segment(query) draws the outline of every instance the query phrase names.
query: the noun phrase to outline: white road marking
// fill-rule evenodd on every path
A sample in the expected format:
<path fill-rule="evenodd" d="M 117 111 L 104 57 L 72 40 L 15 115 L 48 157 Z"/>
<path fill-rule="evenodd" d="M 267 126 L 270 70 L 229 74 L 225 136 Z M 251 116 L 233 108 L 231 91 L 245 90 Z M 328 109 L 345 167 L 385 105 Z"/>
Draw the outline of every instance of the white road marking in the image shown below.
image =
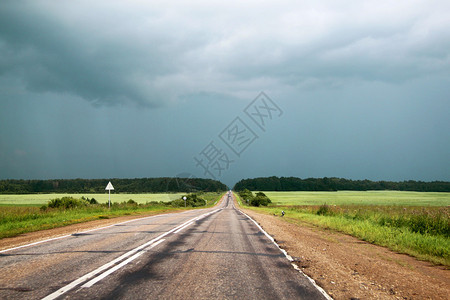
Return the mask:
<path fill-rule="evenodd" d="M 178 233 L 187 227 L 193 224 L 195 222 L 191 222 L 189 223 L 175 231 L 174 233 Z"/>
<path fill-rule="evenodd" d="M 315 280 L 306 275 L 298 266 L 293 263 L 293 258 L 283 249 L 277 244 L 273 237 L 270 236 L 256 221 L 242 211 L 234 207 L 234 203 L 233 202 L 233 207 L 237 210 L 239 211 L 248 218 L 264 233 L 266 237 L 274 243 L 280 250 L 291 263 L 291 264 L 294 268 L 296 270 L 306 277 L 321 294 L 328 300 L 333 300 L 333 298 L 327 294 L 325 290 L 320 287 L 315 281 Z"/>
<path fill-rule="evenodd" d="M 75 232 L 71 234 L 66 235 L 48 239 L 31 243 L 3 250 L 0 251 L 0 253 L 2 253 L 19 249 L 36 245 L 43 243 L 49 242 L 55 240 L 61 239 L 73 236 L 73 234 L 77 234 L 81 235 L 86 233 L 104 229 L 132 222 L 154 218 L 170 215 L 172 214 L 159 214 L 161 215 L 157 215 L 146 217 L 134 219 L 118 223 L 115 223 L 111 225 L 96 228 L 80 232 Z M 184 214 L 192 211 L 188 210 L 190 211 L 181 212 L 178 214 Z M 200 209 L 203 210 L 205 209 Z"/>
<path fill-rule="evenodd" d="M 203 218 L 222 209 L 217 209 L 215 210 L 201 215 L 195 218 L 189 220 L 178 226 L 141 245 L 131 250 L 117 258 L 108 263 L 85 275 L 75 280 L 69 284 L 63 287 L 51 294 L 41 299 L 44 300 L 52 300 L 66 293 L 82 283 L 92 279 L 91 281 L 90 281 L 81 287 L 89 287 L 131 261 L 142 255 L 146 251 L 137 252 L 147 247 L 151 246 L 153 247 L 162 242 L 162 238 L 168 235 L 184 228 L 191 224 L 195 221 Z M 115 267 L 113 266 L 125 259 L 127 259 Z M 97 277 L 93 279 L 92 278 L 100 273 L 106 271 Z M 106 272 L 107 275 L 103 276 Z M 112 267 L 112 269 L 107 270 Z M 100 276 L 101 278 L 97 280 Z M 118 268 L 116 267 L 121 266 Z"/>
<path fill-rule="evenodd" d="M 164 241 L 166 239 L 162 239 L 158 241 L 149 246 L 146 250 L 141 251 L 132 256 L 119 264 L 105 272 L 93 279 L 83 285 L 82 288 L 88 288 L 90 287 L 96 283 L 124 266 L 137 258 L 146 252 Z"/>
<path fill-rule="evenodd" d="M 65 238 L 70 237 L 74 234 L 82 234 L 99 230 L 108 228 L 113 227 L 117 225 L 120 225 L 136 221 L 165 216 L 170 215 L 168 214 L 160 214 L 162 215 L 158 215 L 141 218 L 126 221 L 102 227 L 92 229 L 80 232 L 76 232 L 71 234 L 66 235 L 48 239 L 36 242 L 7 249 L 3 250 L 0 251 L 0 253 L 2 253 L 27 247 L 28 247 L 56 240 Z"/>
<path fill-rule="evenodd" d="M 119 262 L 124 259 L 144 248 L 154 243 L 162 238 L 162 236 L 160 236 L 126 253 L 104 265 L 89 273 L 79 278 L 67 285 L 63 287 L 51 294 L 42 299 L 45 300 L 55 299 L 60 296 L 69 291 L 80 284 L 92 278 L 98 274 L 112 267 Z M 167 235 L 165 233 L 163 236 Z"/>
<path fill-rule="evenodd" d="M 16 247 L 3 250 L 0 251 L 0 253 L 2 253 L 27 247 L 40 244 L 43 243 L 55 240 L 66 238 L 72 235 L 65 235 L 63 236 L 57 237 L 40 241 Z"/>
<path fill-rule="evenodd" d="M 200 216 L 194 219 L 194 221 L 190 222 L 182 227 L 175 231 L 174 233 L 178 233 L 187 227 L 191 225 L 196 221 L 200 220 L 208 216 L 209 215 L 221 210 L 223 209 L 221 208 L 222 209 L 217 209 L 208 213 L 200 215 Z"/>

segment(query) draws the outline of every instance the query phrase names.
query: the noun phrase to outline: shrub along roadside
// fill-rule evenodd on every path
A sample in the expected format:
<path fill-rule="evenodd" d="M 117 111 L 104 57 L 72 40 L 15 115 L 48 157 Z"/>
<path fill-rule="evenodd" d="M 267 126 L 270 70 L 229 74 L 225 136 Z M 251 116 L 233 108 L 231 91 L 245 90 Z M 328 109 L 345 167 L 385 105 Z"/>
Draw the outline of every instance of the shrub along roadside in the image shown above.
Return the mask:
<path fill-rule="evenodd" d="M 239 192 L 239 196 L 243 199 L 245 204 L 257 207 L 262 206 L 266 206 L 273 202 L 262 192 L 257 192 L 255 196 L 254 196 L 252 192 L 246 189 L 243 190 Z"/>
<path fill-rule="evenodd" d="M 165 204 L 170 205 L 174 207 L 184 207 L 185 205 L 189 207 L 195 207 L 206 206 L 207 202 L 207 201 L 202 198 L 197 195 L 199 194 L 189 194 L 183 196 L 178 199 L 168 202 Z M 186 201 L 182 198 L 186 197 Z"/>
<path fill-rule="evenodd" d="M 417 258 L 450 267 L 450 248 L 448 208 L 444 207 L 430 208 L 405 208 L 393 206 L 340 206 L 304 206 L 251 208 L 256 211 L 265 213 L 278 215 L 283 209 L 286 213 L 285 220 L 294 223 L 305 222 L 322 228 L 336 230 L 351 235 L 368 242 L 389 248 L 394 251 L 411 255 Z"/>

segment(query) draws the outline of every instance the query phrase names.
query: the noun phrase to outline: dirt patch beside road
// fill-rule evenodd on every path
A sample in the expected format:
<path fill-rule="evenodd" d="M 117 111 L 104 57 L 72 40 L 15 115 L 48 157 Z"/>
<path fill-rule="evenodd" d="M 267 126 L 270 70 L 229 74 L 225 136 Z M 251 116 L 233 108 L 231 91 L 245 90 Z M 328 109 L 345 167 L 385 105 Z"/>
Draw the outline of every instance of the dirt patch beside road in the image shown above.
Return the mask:
<path fill-rule="evenodd" d="M 419 261 L 409 256 L 393 252 L 385 248 L 371 244 L 341 233 L 320 229 L 308 224 L 275 216 L 262 214 L 249 210 L 243 210 L 259 223 L 269 234 L 275 238 L 279 245 L 293 257 L 299 259 L 296 263 L 308 276 L 312 278 L 335 299 L 450 299 L 450 270 L 427 262 Z"/>

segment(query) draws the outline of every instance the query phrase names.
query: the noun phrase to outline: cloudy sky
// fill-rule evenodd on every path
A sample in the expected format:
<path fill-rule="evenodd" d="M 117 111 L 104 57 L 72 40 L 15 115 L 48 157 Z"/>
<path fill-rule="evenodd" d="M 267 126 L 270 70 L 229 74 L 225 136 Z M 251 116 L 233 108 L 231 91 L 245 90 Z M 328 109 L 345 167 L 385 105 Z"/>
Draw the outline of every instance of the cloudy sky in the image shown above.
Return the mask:
<path fill-rule="evenodd" d="M 191 176 L 216 178 L 231 186 L 240 179 L 264 176 L 331 177 L 378 180 L 450 180 L 450 1 L 325 1 L 32 1 L 2 0 L 0 6 L 0 179 L 117 178 Z"/>

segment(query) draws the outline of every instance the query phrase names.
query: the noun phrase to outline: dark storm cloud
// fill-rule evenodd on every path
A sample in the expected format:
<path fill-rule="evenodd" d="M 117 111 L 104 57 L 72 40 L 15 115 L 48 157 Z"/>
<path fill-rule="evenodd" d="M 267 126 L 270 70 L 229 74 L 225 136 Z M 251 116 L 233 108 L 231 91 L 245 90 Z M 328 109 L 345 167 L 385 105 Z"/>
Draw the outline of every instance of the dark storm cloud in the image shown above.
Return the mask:
<path fill-rule="evenodd" d="M 148 37 L 152 44 L 127 36 L 130 32 L 120 33 L 121 24 L 114 24 L 114 16 L 110 15 L 105 18 L 92 19 L 76 18 L 68 22 L 55 13 L 64 15 L 71 13 L 64 10 L 57 12 L 46 9 L 50 8 L 31 2 L 15 2 L 11 5 L 2 7 L 0 11 L 0 42 L 2 55 L 0 68 L 1 76 L 8 78 L 19 78 L 28 91 L 43 92 L 66 93 L 81 97 L 95 104 L 110 104 L 129 101 L 152 106 L 159 105 L 162 97 L 157 88 L 152 87 L 157 76 L 169 72 L 173 67 L 171 60 L 164 61 L 165 55 L 157 46 L 163 38 L 154 36 Z"/>
<path fill-rule="evenodd" d="M 261 91 L 265 91 L 286 113 L 245 152 L 223 179 L 229 185 L 244 177 L 279 175 L 307 177 L 337 176 L 357 179 L 420 180 L 449 180 L 450 126 L 449 111 L 450 87 L 450 2 L 421 0 L 380 1 L 334 0 L 306 1 L 291 0 L 269 1 L 57 1 L 43 0 L 17 1 L 3 0 L 0 5 L 0 178 L 121 177 L 171 176 L 184 172 L 203 175 L 192 159 L 232 121 Z"/>
<path fill-rule="evenodd" d="M 448 4 L 444 1 L 419 1 L 412 6 L 407 0 L 391 5 L 375 2 L 344 1 L 338 5 L 329 1 L 322 1 L 316 4 L 300 3 L 296 1 L 266 2 L 227 3 L 195 1 L 191 3 L 177 2 L 143 2 L 97 1 L 93 3 L 86 1 L 5 1 L 0 7 L 0 71 L 4 81 L 8 79 L 19 81 L 27 90 L 40 93 L 45 92 L 74 95 L 98 105 L 131 102 L 151 106 L 159 106 L 168 101 L 174 101 L 181 96 L 201 92 L 232 94 L 245 97 L 263 89 L 279 92 L 287 88 L 301 90 L 305 88 L 342 86 L 355 81 L 381 81 L 394 83 L 439 73 L 449 76 L 450 63 L 447 50 L 450 46 Z"/>

